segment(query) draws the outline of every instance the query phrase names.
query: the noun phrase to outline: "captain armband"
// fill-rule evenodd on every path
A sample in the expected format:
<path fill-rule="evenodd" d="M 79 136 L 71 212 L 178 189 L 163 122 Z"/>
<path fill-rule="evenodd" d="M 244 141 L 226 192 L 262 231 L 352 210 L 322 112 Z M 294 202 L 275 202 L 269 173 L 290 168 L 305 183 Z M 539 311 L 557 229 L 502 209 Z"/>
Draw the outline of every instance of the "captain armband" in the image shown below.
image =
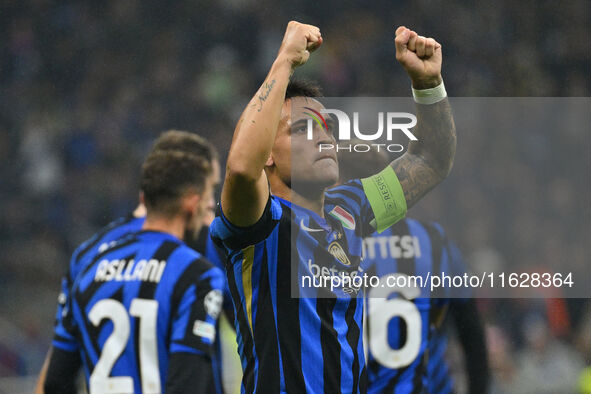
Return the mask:
<path fill-rule="evenodd" d="M 392 167 L 388 166 L 379 173 L 367 178 L 361 180 L 365 193 L 368 199 L 375 217 L 369 224 L 380 233 L 403 218 L 407 211 L 407 206 L 402 187 Z"/>

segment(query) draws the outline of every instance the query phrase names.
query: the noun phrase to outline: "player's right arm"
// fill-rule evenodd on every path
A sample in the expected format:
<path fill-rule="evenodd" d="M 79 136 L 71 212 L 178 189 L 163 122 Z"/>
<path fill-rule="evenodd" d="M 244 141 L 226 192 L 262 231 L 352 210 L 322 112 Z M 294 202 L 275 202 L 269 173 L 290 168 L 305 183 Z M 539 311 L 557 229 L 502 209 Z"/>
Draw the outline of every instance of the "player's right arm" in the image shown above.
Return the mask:
<path fill-rule="evenodd" d="M 319 28 L 313 26 L 291 21 L 288 25 L 278 54 L 264 82 L 245 108 L 235 130 L 226 166 L 226 175 L 222 191 L 221 200 L 224 215 L 232 224 L 243 227 L 255 224 L 263 214 L 269 194 L 269 188 L 264 169 L 274 143 L 287 87 L 294 69 L 307 61 L 311 52 L 321 45 L 322 39 Z"/>

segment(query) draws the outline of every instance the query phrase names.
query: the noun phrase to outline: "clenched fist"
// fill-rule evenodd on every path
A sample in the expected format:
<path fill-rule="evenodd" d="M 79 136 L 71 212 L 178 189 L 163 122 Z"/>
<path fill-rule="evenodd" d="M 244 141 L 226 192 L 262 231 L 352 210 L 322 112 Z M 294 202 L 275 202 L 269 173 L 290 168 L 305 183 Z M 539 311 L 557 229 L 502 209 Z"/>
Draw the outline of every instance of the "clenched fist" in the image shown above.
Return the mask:
<path fill-rule="evenodd" d="M 295 21 L 289 21 L 277 58 L 288 61 L 291 65 L 293 69 L 304 64 L 308 60 L 310 53 L 317 49 L 322 43 L 322 37 L 319 28 L 312 25 L 303 24 Z"/>
<path fill-rule="evenodd" d="M 399 26 L 396 31 L 395 45 L 396 49 L 396 58 L 405 69 L 411 79 L 414 89 L 425 89 L 434 87 L 440 84 L 442 80 L 441 73 L 442 58 L 441 45 L 432 38 L 426 38 L 403 26 Z"/>

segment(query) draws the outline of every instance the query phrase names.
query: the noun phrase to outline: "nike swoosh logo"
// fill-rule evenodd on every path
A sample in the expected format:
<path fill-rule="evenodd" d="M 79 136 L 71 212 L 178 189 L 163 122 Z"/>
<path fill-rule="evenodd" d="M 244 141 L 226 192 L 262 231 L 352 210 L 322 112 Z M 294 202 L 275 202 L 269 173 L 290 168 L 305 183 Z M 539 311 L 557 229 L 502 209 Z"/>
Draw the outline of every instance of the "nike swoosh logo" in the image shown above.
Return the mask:
<path fill-rule="evenodd" d="M 313 229 L 308 227 L 304 225 L 304 222 L 303 217 L 300 222 L 300 228 L 305 231 L 310 232 L 320 232 L 325 230 L 323 229 Z"/>

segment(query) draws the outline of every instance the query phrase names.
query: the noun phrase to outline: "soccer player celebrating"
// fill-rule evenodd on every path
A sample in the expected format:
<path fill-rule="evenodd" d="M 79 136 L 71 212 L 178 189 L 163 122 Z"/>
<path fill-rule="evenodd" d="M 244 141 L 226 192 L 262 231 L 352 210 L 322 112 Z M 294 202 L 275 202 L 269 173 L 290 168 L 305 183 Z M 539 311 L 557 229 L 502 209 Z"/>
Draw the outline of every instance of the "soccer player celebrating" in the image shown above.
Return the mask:
<path fill-rule="evenodd" d="M 413 286 L 395 288 L 388 285 L 388 281 L 397 277 L 422 277 L 425 281 L 429 276 L 442 275 L 462 275 L 467 271 L 458 248 L 446 236 L 439 224 L 406 218 L 381 233 L 375 233 L 365 238 L 363 251 L 365 272 L 381 281 L 377 288 L 367 288 L 366 307 L 366 346 L 368 377 L 368 393 L 413 393 L 417 392 L 450 393 L 454 391 L 454 384 L 445 357 L 447 338 L 444 323 L 448 314 L 452 319 L 464 352 L 470 393 L 487 393 L 488 377 L 488 365 L 484 331 L 474 299 L 470 297 L 468 289 L 462 288 L 451 294 L 451 289 L 442 289 L 436 294 L 429 294 L 430 289 Z M 378 168 L 386 166 L 389 160 L 387 152 L 374 150 L 361 153 L 341 151 L 338 156 L 341 182 L 370 175 Z"/>
<path fill-rule="evenodd" d="M 396 56 L 409 75 L 417 96 L 429 96 L 429 101 L 417 106 L 418 124 L 415 136 L 419 139 L 410 144 L 407 153 L 373 177 L 326 190 L 338 180 L 338 166 L 335 154 L 318 153 L 319 143 L 335 143 L 333 135 L 323 128 L 315 128 L 312 141 L 307 139 L 299 124 L 307 121 L 306 110 L 323 110 L 321 103 L 314 99 L 319 93 L 313 87 L 289 82 L 295 67 L 303 65 L 323 41 L 319 28 L 291 21 L 288 25 L 278 54 L 265 80 L 244 111 L 237 125 L 228 158 L 221 200 L 221 215 L 215 219 L 210 228 L 212 236 L 228 253 L 227 277 L 235 308 L 239 350 L 243 365 L 243 390 L 247 392 L 338 393 L 365 392 L 365 366 L 361 336 L 362 302 L 351 296 L 356 289 L 342 289 L 338 298 L 315 298 L 308 292 L 304 298 L 291 298 L 291 277 L 316 271 L 350 274 L 359 268 L 363 237 L 393 224 L 405 215 L 405 210 L 446 177 L 451 168 L 455 149 L 455 128 L 441 77 L 441 47 L 435 40 L 422 37 L 402 26 L 396 30 Z"/>
<path fill-rule="evenodd" d="M 223 274 L 180 240 L 184 235 L 198 232 L 211 207 L 214 187 L 218 178 L 215 156 L 211 146 L 198 136 L 189 133 L 173 131 L 166 133 L 157 141 L 143 166 L 141 182 L 142 197 L 147 215 L 114 222 L 81 246 L 74 254 L 68 274 L 64 280 L 50 360 L 44 383 L 45 392 L 75 392 L 73 383 L 82 359 L 91 392 L 162 392 L 184 392 L 197 384 L 201 392 L 221 392 L 221 385 L 211 364 L 212 355 L 211 344 L 215 337 L 215 324 L 222 298 Z"/>

